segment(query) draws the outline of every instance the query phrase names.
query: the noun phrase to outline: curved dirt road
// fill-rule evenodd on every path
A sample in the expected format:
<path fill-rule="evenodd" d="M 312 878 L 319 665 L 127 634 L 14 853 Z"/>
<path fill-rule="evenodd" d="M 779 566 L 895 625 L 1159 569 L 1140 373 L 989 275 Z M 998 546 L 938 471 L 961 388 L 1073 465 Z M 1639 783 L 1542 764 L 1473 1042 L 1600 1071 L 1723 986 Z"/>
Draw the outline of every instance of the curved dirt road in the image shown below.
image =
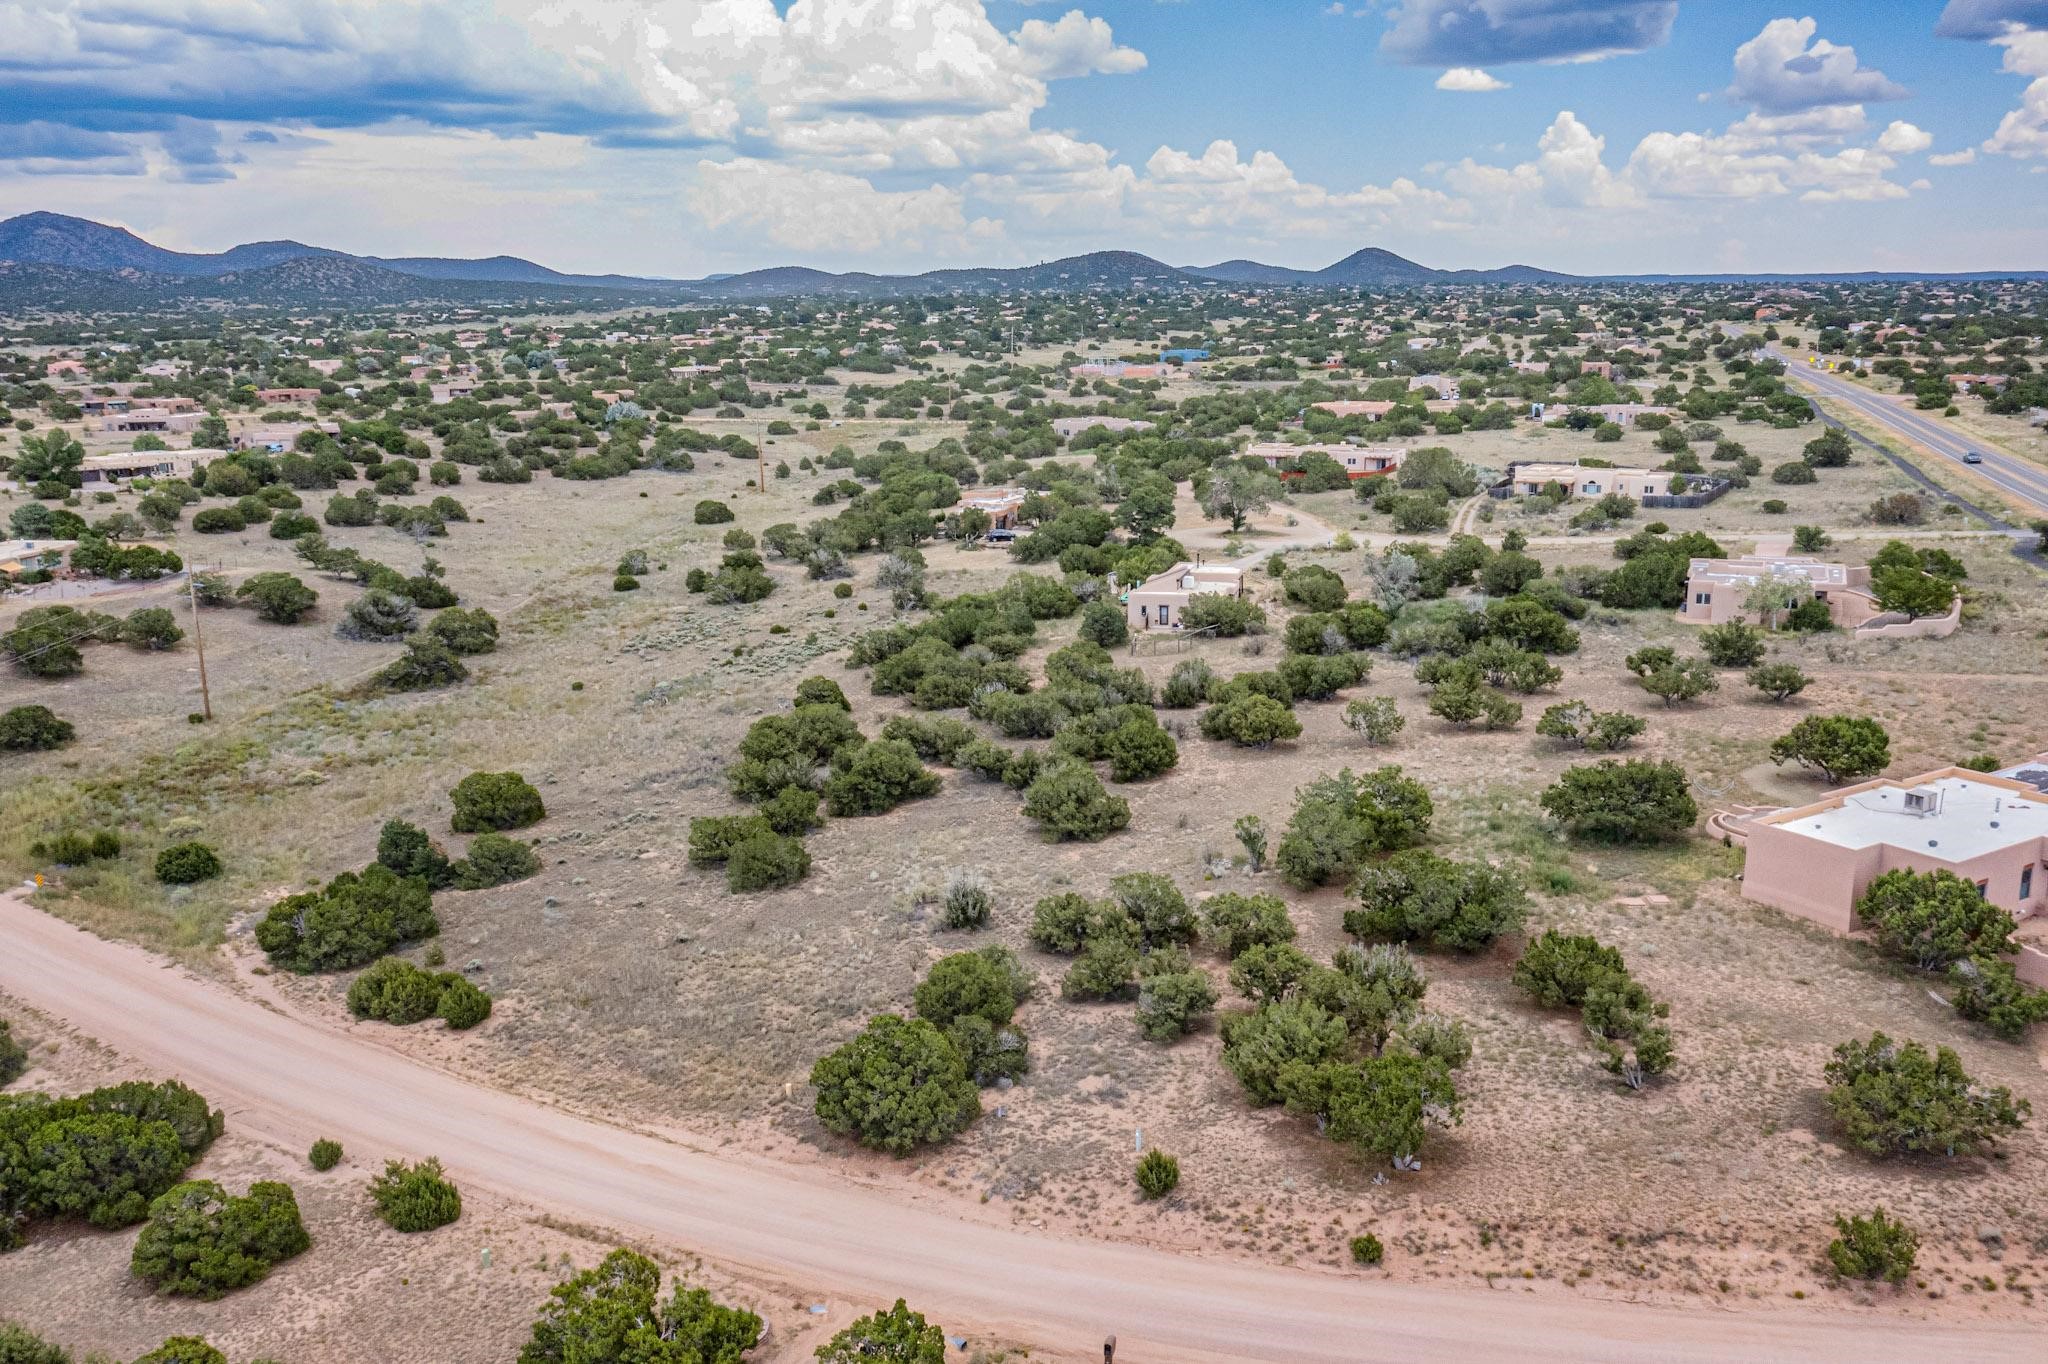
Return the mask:
<path fill-rule="evenodd" d="M 1181 1257 L 1138 1247 L 1066 1239 L 970 1222 L 816 1172 L 756 1164 L 613 1128 L 463 1080 L 244 999 L 132 947 L 99 940 L 33 908 L 13 892 L 0 894 L 0 988 L 153 1069 L 188 1081 L 228 1112 L 231 1125 L 299 1149 L 323 1134 L 366 1154 L 439 1155 L 457 1181 L 489 1187 L 523 1202 L 675 1243 L 773 1279 L 866 1305 L 905 1296 L 939 1322 L 1033 1342 L 1035 1358 L 1092 1358 L 1106 1331 L 1120 1336 L 1120 1358 L 1136 1361 L 1280 1360 L 1329 1364 L 1418 1360 L 1596 1361 L 2038 1359 L 2039 1334 L 2019 1328 L 1937 1326 L 1809 1308 L 1792 1314 L 1689 1311 L 1525 1294 L 1427 1289 L 1332 1274 Z"/>

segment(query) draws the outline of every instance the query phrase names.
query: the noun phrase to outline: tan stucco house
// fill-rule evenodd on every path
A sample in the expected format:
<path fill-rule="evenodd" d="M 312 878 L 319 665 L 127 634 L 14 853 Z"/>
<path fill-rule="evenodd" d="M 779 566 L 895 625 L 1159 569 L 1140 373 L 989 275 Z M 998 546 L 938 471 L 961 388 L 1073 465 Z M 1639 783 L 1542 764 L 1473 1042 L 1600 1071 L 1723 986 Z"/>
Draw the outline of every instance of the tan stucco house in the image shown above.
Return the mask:
<path fill-rule="evenodd" d="M 1244 572 L 1236 567 L 1182 562 L 1130 589 L 1125 598 L 1128 625 L 1133 630 L 1176 630 L 1182 628 L 1182 616 L 1190 600 L 1197 595 L 1222 595 L 1239 598 L 1245 595 Z"/>

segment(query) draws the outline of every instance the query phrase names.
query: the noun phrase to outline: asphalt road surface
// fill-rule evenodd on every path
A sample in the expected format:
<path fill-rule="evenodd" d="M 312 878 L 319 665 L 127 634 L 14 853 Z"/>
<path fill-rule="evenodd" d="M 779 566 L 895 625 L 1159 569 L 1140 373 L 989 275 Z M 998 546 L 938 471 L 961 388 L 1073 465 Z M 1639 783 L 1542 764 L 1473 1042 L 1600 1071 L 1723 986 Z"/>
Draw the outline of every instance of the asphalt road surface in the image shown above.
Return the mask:
<path fill-rule="evenodd" d="M 0 988 L 166 1077 L 182 1078 L 227 1111 L 230 1128 L 303 1149 L 318 1135 L 342 1140 L 360 1166 L 390 1155 L 440 1156 L 457 1184 L 489 1188 L 526 1204 L 686 1247 L 806 1295 L 831 1296 L 866 1310 L 904 1296 L 955 1334 L 992 1334 L 1033 1343 L 1035 1360 L 1097 1359 L 1105 1334 L 1119 1337 L 1118 1364 L 1511 1360 L 1521 1364 L 1816 1360 L 2040 1360 L 2039 1329 L 1903 1320 L 1881 1310 L 1850 1313 L 1810 1304 L 1791 1311 L 1682 1310 L 1519 1290 L 1448 1290 L 1377 1282 L 1361 1274 L 1288 1269 L 1068 1238 L 959 1219 L 941 1202 L 837 1179 L 829 1169 L 790 1169 L 631 1132 L 479 1085 L 229 991 L 138 949 L 87 934 L 0 892 Z"/>
<path fill-rule="evenodd" d="M 1774 345 L 1768 352 L 1787 366 L 1787 377 L 1824 399 L 1841 404 L 1923 450 L 1962 467 L 1996 487 L 2029 512 L 2027 519 L 2048 516 L 2048 469 L 1961 434 L 1940 419 L 1913 407 L 1908 399 L 1874 392 L 1869 386 L 1808 365 L 1805 356 L 1788 354 Z M 1965 456 L 1975 453 L 1981 462 L 1968 465 Z"/>

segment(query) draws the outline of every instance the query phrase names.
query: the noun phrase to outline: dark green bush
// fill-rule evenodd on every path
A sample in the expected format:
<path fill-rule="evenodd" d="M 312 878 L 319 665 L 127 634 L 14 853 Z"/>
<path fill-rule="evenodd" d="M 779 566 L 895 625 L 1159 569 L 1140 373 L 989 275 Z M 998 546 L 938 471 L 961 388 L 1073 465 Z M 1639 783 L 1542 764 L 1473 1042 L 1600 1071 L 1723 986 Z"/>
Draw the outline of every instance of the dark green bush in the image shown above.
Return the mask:
<path fill-rule="evenodd" d="M 412 1166 L 397 1160 L 388 1161 L 383 1173 L 370 1182 L 369 1191 L 378 1215 L 395 1230 L 407 1233 L 428 1231 L 453 1222 L 460 1218 L 462 1205 L 459 1190 L 444 1178 L 440 1161 L 430 1158 Z"/>
<path fill-rule="evenodd" d="M 1180 1165 L 1176 1157 L 1155 1149 L 1148 1152 L 1138 1161 L 1135 1172 L 1136 1181 L 1144 1199 L 1157 1200 L 1173 1192 L 1180 1182 Z"/>
<path fill-rule="evenodd" d="M 785 888 L 801 881 L 808 873 L 811 863 L 810 855 L 798 839 L 763 831 L 748 836 L 731 848 L 726 864 L 728 888 L 735 893 Z"/>
<path fill-rule="evenodd" d="M 316 1171 L 325 1172 L 332 1170 L 340 1163 L 344 1153 L 341 1143 L 323 1138 L 315 1141 L 309 1151 L 308 1158 L 309 1163 Z"/>
<path fill-rule="evenodd" d="M 475 772 L 464 778 L 450 793 L 454 808 L 452 827 L 455 832 L 470 833 L 491 830 L 502 831 L 526 827 L 542 820 L 547 812 L 538 791 L 517 772 Z"/>
<path fill-rule="evenodd" d="M 541 860 L 529 845 L 493 831 L 486 831 L 473 838 L 466 856 L 453 867 L 454 884 L 460 890 L 479 890 L 520 881 L 541 871 Z"/>
<path fill-rule="evenodd" d="M 1380 1240 L 1376 1235 L 1368 1233 L 1351 1239 L 1349 1243 L 1350 1256 L 1355 1264 L 1375 1266 L 1383 1262 L 1384 1248 Z"/>
<path fill-rule="evenodd" d="M 215 851 L 204 843 L 194 841 L 171 845 L 159 851 L 154 863 L 155 876 L 161 883 L 179 885 L 191 884 L 220 876 L 224 867 Z"/>
<path fill-rule="evenodd" d="M 277 1182 L 255 1182 L 245 1197 L 232 1197 L 213 1181 L 192 1181 L 176 1186 L 155 1199 L 131 1255 L 131 1272 L 161 1293 L 215 1300 L 234 1290 L 261 1281 L 275 1265 L 304 1252 L 311 1244 L 290 1186 Z"/>
<path fill-rule="evenodd" d="M 827 1130 L 899 1156 L 923 1145 L 947 1140 L 981 1113 L 977 1089 L 957 1051 L 941 1031 L 928 1021 L 884 1014 L 872 1018 L 863 1033 L 818 1061 L 811 1074 L 817 1118 Z"/>
<path fill-rule="evenodd" d="M 48 707 L 40 705 L 20 705 L 0 714 L 0 750 L 22 752 L 51 750 L 70 742 L 75 736 L 75 726 L 57 717 Z"/>
<path fill-rule="evenodd" d="M 302 973 L 346 969 L 367 964 L 404 943 L 434 935 L 439 927 L 431 906 L 432 892 L 424 878 L 402 878 L 386 866 L 373 863 L 360 874 L 341 873 L 320 890 L 289 896 L 277 902 L 255 928 L 255 939 L 276 966 Z"/>

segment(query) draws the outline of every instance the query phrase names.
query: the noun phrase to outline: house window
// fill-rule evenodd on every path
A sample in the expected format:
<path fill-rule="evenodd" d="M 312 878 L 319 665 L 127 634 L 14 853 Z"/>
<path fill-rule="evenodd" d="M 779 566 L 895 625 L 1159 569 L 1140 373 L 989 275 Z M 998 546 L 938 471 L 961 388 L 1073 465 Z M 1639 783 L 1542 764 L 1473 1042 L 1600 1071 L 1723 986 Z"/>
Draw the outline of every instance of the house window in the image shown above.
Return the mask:
<path fill-rule="evenodd" d="M 1158 613 L 1158 623 L 1164 625 L 1169 623 L 1169 606 L 1162 604 L 1157 607 Z"/>
<path fill-rule="evenodd" d="M 1694 601 L 1695 605 L 1704 606 L 1711 605 L 1712 598 L 1710 593 L 1703 592 L 1695 594 Z"/>
<path fill-rule="evenodd" d="M 2034 864 L 2030 864 L 2021 871 L 2019 887 L 2019 899 L 2023 902 L 2030 900 L 2033 894 Z"/>
<path fill-rule="evenodd" d="M 1976 883 L 1976 889 L 1980 897 L 1988 899 L 1988 880 L 1981 880 Z"/>

